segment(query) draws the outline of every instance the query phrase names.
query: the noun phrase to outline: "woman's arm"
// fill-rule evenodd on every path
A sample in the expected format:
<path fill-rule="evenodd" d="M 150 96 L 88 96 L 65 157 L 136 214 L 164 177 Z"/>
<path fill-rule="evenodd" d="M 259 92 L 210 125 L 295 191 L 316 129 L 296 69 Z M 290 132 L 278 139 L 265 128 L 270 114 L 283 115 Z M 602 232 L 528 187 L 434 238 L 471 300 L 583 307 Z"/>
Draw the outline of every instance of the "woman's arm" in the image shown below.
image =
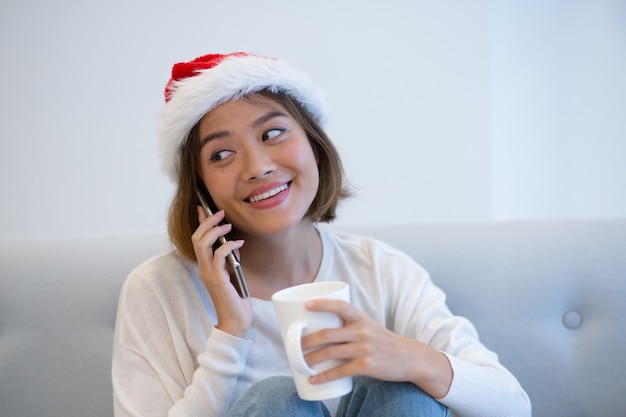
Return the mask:
<path fill-rule="evenodd" d="M 337 247 L 346 261 L 340 266 L 342 279 L 350 283 L 353 290 L 351 304 L 329 301 L 317 301 L 310 304 L 310 309 L 331 311 L 341 316 L 346 324 L 343 328 L 323 331 L 303 337 L 303 349 L 312 349 L 329 344 L 321 349 L 312 352 L 305 358 L 312 364 L 333 358 L 346 360 L 346 364 L 316 376 L 318 382 L 350 375 L 366 375 L 383 380 L 412 382 L 450 408 L 459 416 L 530 416 L 530 402 L 528 397 L 512 374 L 500 364 L 496 355 L 481 344 L 474 326 L 465 318 L 453 315 L 447 307 L 445 293 L 433 284 L 427 272 L 405 254 L 375 240 L 361 240 L 358 245 L 353 243 Z"/>
<path fill-rule="evenodd" d="M 346 360 L 345 364 L 322 373 L 311 378 L 311 383 L 320 383 L 348 376 L 364 375 L 381 380 L 403 382 L 412 382 L 434 398 L 441 398 L 446 395 L 452 382 L 453 374 L 451 365 L 445 354 L 421 342 L 394 333 L 373 320 L 365 313 L 342 301 L 332 300 L 314 300 L 306 304 L 308 308 L 314 311 L 334 312 L 344 320 L 344 328 L 323 330 L 303 337 L 302 343 L 304 351 L 324 345 L 328 346 L 308 353 L 305 358 L 311 366 L 332 358 Z"/>
<path fill-rule="evenodd" d="M 150 261 L 136 269 L 127 279 L 121 292 L 115 331 L 112 374 L 116 417 L 139 416 L 188 416 L 203 415 L 224 416 L 232 401 L 238 377 L 245 367 L 247 357 L 252 345 L 250 341 L 226 333 L 214 327 L 217 321 L 209 296 L 203 288 L 203 283 L 195 274 L 195 266 L 183 260 L 174 252 Z"/>

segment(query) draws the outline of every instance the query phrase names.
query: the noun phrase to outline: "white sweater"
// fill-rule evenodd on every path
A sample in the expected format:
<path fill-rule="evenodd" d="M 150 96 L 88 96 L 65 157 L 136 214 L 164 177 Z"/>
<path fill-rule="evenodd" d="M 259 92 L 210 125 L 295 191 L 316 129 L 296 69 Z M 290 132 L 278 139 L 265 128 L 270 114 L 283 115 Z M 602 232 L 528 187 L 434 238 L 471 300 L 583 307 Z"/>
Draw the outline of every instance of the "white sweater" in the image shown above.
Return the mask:
<path fill-rule="evenodd" d="M 251 298 L 255 318 L 245 341 L 215 329 L 216 315 L 209 295 L 197 272 L 197 265 L 183 258 L 179 252 L 172 251 L 143 263 L 128 276 L 121 293 L 115 332 L 112 373 L 115 417 L 224 416 L 231 405 L 252 383 L 274 375 L 291 375 L 271 301 Z M 497 356 L 480 343 L 474 327 L 464 318 L 452 315 L 446 305 L 444 293 L 432 283 L 427 272 L 402 252 L 374 239 L 329 231 L 319 228 L 323 247 L 322 261 L 316 281 L 342 280 L 350 285 L 351 303 L 396 333 L 416 339 L 446 353 L 453 367 L 454 377 L 449 393 L 440 401 L 460 417 L 483 417 L 530 416 L 530 401 L 514 377 L 499 364 Z"/>

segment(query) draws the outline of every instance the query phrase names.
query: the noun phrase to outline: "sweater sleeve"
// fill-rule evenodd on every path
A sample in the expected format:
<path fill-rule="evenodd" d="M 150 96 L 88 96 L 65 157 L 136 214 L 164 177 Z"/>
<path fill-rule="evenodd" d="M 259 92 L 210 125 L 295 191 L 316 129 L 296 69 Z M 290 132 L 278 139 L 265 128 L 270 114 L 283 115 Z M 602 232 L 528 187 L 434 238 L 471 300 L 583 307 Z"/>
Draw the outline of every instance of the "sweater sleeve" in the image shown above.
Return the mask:
<path fill-rule="evenodd" d="M 531 410 L 529 398 L 519 385 L 514 377 L 505 370 L 496 368 L 481 366 L 454 356 L 447 355 L 454 371 L 454 378 L 448 394 L 439 401 L 456 412 L 455 416 L 462 417 L 482 416 L 480 417 L 499 416 L 531 417 Z"/>
<path fill-rule="evenodd" d="M 445 293 L 433 283 L 428 273 L 406 255 L 383 246 L 382 251 L 387 253 L 379 254 L 382 270 L 386 275 L 387 300 L 385 302 L 389 309 L 388 325 L 397 333 L 416 339 L 446 354 L 453 370 L 453 380 L 448 393 L 439 401 L 450 409 L 456 417 L 526 417 L 531 415 L 531 406 L 529 398 L 516 379 L 499 361 L 497 355 L 482 344 L 472 323 L 465 318 L 453 315 L 447 306 Z"/>
<path fill-rule="evenodd" d="M 160 271 L 154 278 L 153 269 L 136 271 L 129 276 L 121 292 L 115 331 L 112 373 L 115 417 L 132 417 L 225 416 L 233 398 L 237 378 L 244 368 L 252 343 L 225 333 L 211 326 L 208 319 L 199 319 L 205 312 L 185 295 L 194 291 L 193 286 L 186 288 L 179 282 L 185 278 L 184 271 L 176 271 L 178 281 L 172 286 L 167 286 L 168 278 L 161 265 Z M 189 348 L 185 332 L 204 332 L 209 331 L 200 354 L 194 355 Z M 170 296 L 172 291 L 182 291 L 174 297 Z"/>
<path fill-rule="evenodd" d="M 245 367 L 245 357 L 251 346 L 251 342 L 246 340 L 236 338 L 215 328 L 207 343 L 207 350 L 198 357 L 199 366 L 194 375 L 191 383 L 185 390 L 183 398 L 179 399 L 169 411 L 168 416 L 218 416 L 225 415 L 232 402 L 238 377 Z"/>
<path fill-rule="evenodd" d="M 529 398 L 516 379 L 505 367 L 500 364 L 497 355 L 485 347 L 480 341 L 475 327 L 466 319 L 452 314 L 445 303 L 446 298 L 443 292 L 431 282 L 430 277 L 425 273 L 420 291 L 421 307 L 416 310 L 415 319 L 408 322 L 418 327 L 422 340 L 431 346 L 444 352 L 449 359 L 453 372 L 453 380 L 448 394 L 439 401 L 449 407 L 456 417 L 530 417 L 531 411 Z"/>

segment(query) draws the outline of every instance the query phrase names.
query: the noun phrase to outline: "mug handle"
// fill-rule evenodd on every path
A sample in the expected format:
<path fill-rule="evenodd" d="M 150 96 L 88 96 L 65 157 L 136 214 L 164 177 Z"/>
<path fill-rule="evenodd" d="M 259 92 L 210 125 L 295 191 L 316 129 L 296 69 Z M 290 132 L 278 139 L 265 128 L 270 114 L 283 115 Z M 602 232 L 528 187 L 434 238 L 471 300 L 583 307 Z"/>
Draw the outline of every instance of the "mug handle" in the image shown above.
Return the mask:
<path fill-rule="evenodd" d="M 306 327 L 307 323 L 304 321 L 296 321 L 289 326 L 285 339 L 286 341 L 285 346 L 288 359 L 289 362 L 297 372 L 309 376 L 313 376 L 317 374 L 317 371 L 313 369 L 306 364 L 302 350 L 301 341 L 303 331 Z"/>

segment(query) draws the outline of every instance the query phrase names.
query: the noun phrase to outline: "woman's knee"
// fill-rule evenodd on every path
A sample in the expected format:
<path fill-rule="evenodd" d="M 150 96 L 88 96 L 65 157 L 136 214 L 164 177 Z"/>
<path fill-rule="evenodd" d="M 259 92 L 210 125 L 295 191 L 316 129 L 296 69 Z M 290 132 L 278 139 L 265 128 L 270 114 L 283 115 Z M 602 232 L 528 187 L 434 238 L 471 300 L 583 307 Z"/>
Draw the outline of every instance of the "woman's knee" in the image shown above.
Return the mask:
<path fill-rule="evenodd" d="M 354 416 L 373 416 L 386 415 L 420 417 L 441 417 L 450 416 L 447 408 L 413 384 L 408 382 L 388 382 L 362 376 L 354 377 L 354 386 L 352 394 L 341 399 L 338 415 L 347 417 Z"/>
<path fill-rule="evenodd" d="M 228 412 L 228 417 L 248 416 L 246 417 L 266 416 L 270 415 L 275 416 L 291 416 L 296 415 L 310 417 L 329 417 L 329 414 L 325 406 L 320 402 L 312 402 L 302 400 L 298 397 L 293 378 L 285 376 L 274 376 L 258 382 L 249 387 L 235 402 Z"/>
<path fill-rule="evenodd" d="M 243 395 L 253 396 L 256 397 L 267 398 L 269 394 L 291 397 L 293 395 L 297 395 L 295 385 L 293 379 L 287 376 L 274 376 L 262 380 L 250 386 Z"/>

